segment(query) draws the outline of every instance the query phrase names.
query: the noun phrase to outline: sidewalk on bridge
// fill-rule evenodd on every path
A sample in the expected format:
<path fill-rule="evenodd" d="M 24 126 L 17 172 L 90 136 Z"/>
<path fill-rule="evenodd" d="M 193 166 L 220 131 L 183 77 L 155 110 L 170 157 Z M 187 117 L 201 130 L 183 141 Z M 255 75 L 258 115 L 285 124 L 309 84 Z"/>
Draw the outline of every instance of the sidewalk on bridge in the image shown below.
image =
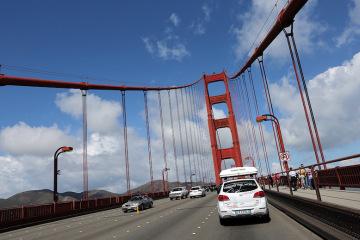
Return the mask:
<path fill-rule="evenodd" d="M 360 191 L 353 191 L 333 189 L 320 189 L 321 198 L 323 202 L 325 202 L 342 206 L 355 209 L 360 210 Z M 298 189 L 297 191 L 293 191 L 294 196 L 297 196 L 316 200 L 316 194 L 315 190 L 305 189 Z M 284 186 L 280 186 L 279 188 L 279 192 L 290 194 L 289 188 Z M 269 190 L 277 191 L 275 184 L 274 187 Z M 268 185 L 265 189 L 269 189 Z"/>

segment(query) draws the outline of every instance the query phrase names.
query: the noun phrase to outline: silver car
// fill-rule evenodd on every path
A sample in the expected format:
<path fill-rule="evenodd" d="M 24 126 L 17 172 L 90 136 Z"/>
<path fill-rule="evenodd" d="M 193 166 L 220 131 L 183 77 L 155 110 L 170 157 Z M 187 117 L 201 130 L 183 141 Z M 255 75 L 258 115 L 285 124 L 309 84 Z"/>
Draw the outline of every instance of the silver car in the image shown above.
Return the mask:
<path fill-rule="evenodd" d="M 122 211 L 125 213 L 129 211 L 133 211 L 142 210 L 153 207 L 153 201 L 150 197 L 142 195 L 136 195 L 138 196 L 133 196 L 130 200 L 122 205 Z"/>
<path fill-rule="evenodd" d="M 170 193 L 169 192 L 169 196 L 170 200 L 177 199 L 182 199 L 187 198 L 188 194 L 188 192 L 186 188 L 184 187 L 177 187 L 173 189 L 172 189 Z"/>

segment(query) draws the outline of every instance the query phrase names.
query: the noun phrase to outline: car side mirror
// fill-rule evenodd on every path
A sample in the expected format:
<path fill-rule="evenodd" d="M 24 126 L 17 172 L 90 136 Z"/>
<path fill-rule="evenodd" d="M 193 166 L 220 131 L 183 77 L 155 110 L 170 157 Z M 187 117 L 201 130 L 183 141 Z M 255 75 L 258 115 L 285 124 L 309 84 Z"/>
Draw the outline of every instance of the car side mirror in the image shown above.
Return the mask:
<path fill-rule="evenodd" d="M 221 186 L 217 187 L 217 194 L 221 193 L 220 192 L 221 187 L 219 187 Z"/>

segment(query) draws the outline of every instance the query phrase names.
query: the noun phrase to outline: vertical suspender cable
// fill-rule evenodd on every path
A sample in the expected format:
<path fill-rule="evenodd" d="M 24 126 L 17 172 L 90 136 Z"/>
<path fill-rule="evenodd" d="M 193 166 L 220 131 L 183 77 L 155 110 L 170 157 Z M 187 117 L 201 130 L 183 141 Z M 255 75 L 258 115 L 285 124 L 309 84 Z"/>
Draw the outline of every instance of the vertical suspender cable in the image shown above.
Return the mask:
<path fill-rule="evenodd" d="M 199 136 L 200 148 L 203 161 L 204 169 L 207 181 L 210 183 L 210 176 L 209 172 L 210 172 L 209 164 L 206 163 L 206 157 L 205 159 L 206 153 L 206 149 L 205 151 L 204 142 L 203 143 L 202 139 L 206 139 L 205 135 L 204 137 L 204 132 L 201 126 L 201 119 L 200 121 L 198 117 L 198 122 Z M 195 95 L 196 99 L 195 104 L 196 102 L 197 109 L 200 111 L 202 107 L 200 103 L 201 102 L 199 96 L 200 95 Z M 198 88 L 202 87 L 200 86 L 202 85 L 198 84 Z M 201 92 L 201 89 L 197 91 Z"/>
<path fill-rule="evenodd" d="M 262 124 L 260 123 L 258 123 L 258 128 L 260 135 L 262 145 L 263 149 L 264 158 L 265 160 L 265 164 L 269 162 L 267 152 L 266 144 L 262 127 Z M 258 116 L 260 115 L 257 98 L 252 75 L 251 70 L 248 71 L 249 74 L 250 82 L 252 90 L 252 95 L 254 100 L 256 111 L 256 115 Z"/>
<path fill-rule="evenodd" d="M 241 102 L 243 103 L 244 118 L 245 122 L 244 120 L 245 126 L 244 124 L 246 136 L 247 137 L 247 141 L 249 148 L 249 156 L 254 156 L 254 148 L 251 140 L 251 136 L 246 119 L 246 116 L 248 116 L 247 108 L 245 102 L 245 96 L 244 91 L 242 85 L 243 80 L 244 82 L 244 77 L 243 75 L 243 79 L 238 81 L 238 86 L 241 98 Z"/>
<path fill-rule="evenodd" d="M 244 80 L 245 79 L 244 83 L 245 87 L 245 91 L 246 97 L 248 104 L 249 108 L 250 120 L 252 133 L 254 144 L 255 142 L 255 148 L 256 156 L 258 160 L 259 164 L 259 168 L 261 166 L 261 162 L 260 157 L 258 143 L 257 139 L 254 125 L 253 125 L 251 120 L 254 119 L 253 116 L 253 114 L 251 108 L 251 102 L 248 91 L 247 87 L 246 78 L 245 76 Z M 250 74 L 249 77 L 250 79 Z"/>
<path fill-rule="evenodd" d="M 183 117 L 185 129 L 185 133 L 186 143 L 188 158 L 189 169 L 189 173 L 190 183 L 192 187 L 192 169 L 190 157 L 189 144 L 188 140 L 187 125 L 187 117 L 185 113 L 184 99 L 183 94 L 182 88 L 181 91 L 181 99 L 182 103 Z"/>
<path fill-rule="evenodd" d="M 176 177 L 177 183 L 179 186 L 179 173 L 178 169 L 177 154 L 176 148 L 175 135 L 174 131 L 173 120 L 172 105 L 170 95 L 170 90 L 168 90 L 168 97 L 169 105 L 170 117 L 171 123 L 172 137 L 173 151 L 175 163 Z"/>
<path fill-rule="evenodd" d="M 87 153 L 87 127 L 87 90 L 81 90 L 82 96 L 82 102 L 83 122 L 83 199 L 86 200 L 88 199 L 88 172 Z"/>
<path fill-rule="evenodd" d="M 318 153 L 317 147 L 320 148 L 319 149 L 322 160 L 322 162 L 325 162 L 325 159 L 320 139 L 318 132 L 316 123 L 312 108 L 311 103 L 303 73 L 299 56 L 297 50 L 295 40 L 293 34 L 293 24 L 291 24 L 291 31 L 289 34 L 284 28 L 283 30 L 285 34 L 287 40 L 288 46 L 290 53 L 294 70 L 303 106 L 307 123 L 308 125 L 309 130 L 317 163 L 320 163 Z M 300 82 L 292 48 L 289 38 L 290 37 L 291 37 L 297 61 L 297 65 L 299 69 L 301 77 L 301 79 L 305 94 L 307 102 L 307 105 L 306 105 L 303 94 L 302 89 Z M 316 145 L 312 130 L 312 129 L 308 114 L 307 107 L 309 108 L 310 114 L 312 121 L 313 126 L 315 133 L 317 144 L 317 146 Z M 319 169 L 321 169 L 320 165 L 319 164 Z M 324 165 L 324 168 L 326 168 L 326 165 Z"/>
<path fill-rule="evenodd" d="M 196 160 L 194 156 L 195 156 L 194 147 L 193 134 L 191 117 L 191 113 L 189 110 L 190 107 L 191 109 L 191 104 L 188 98 L 189 98 L 188 96 L 189 94 L 187 90 L 189 89 L 187 88 L 184 89 L 185 91 L 186 110 L 186 114 L 188 118 L 189 122 L 189 131 L 190 141 L 191 153 L 192 158 L 191 161 L 193 162 L 194 170 L 194 175 L 195 175 L 198 182 L 199 182 L 198 179 L 199 176 L 197 172 Z"/>
<path fill-rule="evenodd" d="M 165 169 L 164 173 L 165 175 L 165 191 L 169 190 L 168 189 L 168 173 L 167 169 L 168 169 L 167 163 L 167 159 L 166 146 L 164 132 L 163 119 L 163 115 L 162 104 L 160 90 L 159 92 L 158 90 L 159 111 L 160 115 L 161 131 L 162 144 L 163 150 L 164 170 Z"/>
<path fill-rule="evenodd" d="M 268 85 L 268 82 L 266 74 L 264 65 L 263 56 L 261 56 L 258 60 L 260 68 L 261 75 L 266 98 L 269 112 L 271 115 L 275 115 L 274 114 L 271 97 Z M 278 139 L 277 137 L 275 123 L 272 122 L 272 125 L 273 133 L 276 145 L 278 156 L 280 156 L 280 152 L 279 148 Z M 279 157 L 279 162 L 281 171 L 283 171 L 283 169 L 280 158 Z"/>
<path fill-rule="evenodd" d="M 178 94 L 177 90 L 175 90 L 176 103 L 177 111 L 177 118 L 179 131 L 180 143 L 182 156 L 183 170 L 184 178 L 184 182 L 186 185 L 187 177 L 185 161 L 185 156 L 183 143 L 182 132 L 181 122 L 180 115 L 179 107 Z"/>
<path fill-rule="evenodd" d="M 148 101 L 147 92 L 145 91 L 143 91 L 144 95 L 144 104 L 145 108 L 146 126 L 147 140 L 148 150 L 148 158 L 149 166 L 150 182 L 151 192 L 153 195 L 154 191 L 153 172 L 152 159 L 151 145 L 150 126 L 148 108 Z"/>
<path fill-rule="evenodd" d="M 193 121 L 195 125 L 194 134 L 195 142 L 196 154 L 198 170 L 200 181 L 203 181 L 203 168 L 200 168 L 200 163 L 201 159 L 199 157 L 200 152 L 199 147 L 199 141 L 197 127 L 198 127 L 196 119 L 196 110 L 194 109 L 195 105 L 194 95 L 194 91 L 193 87 L 190 87 L 190 94 L 191 94 L 190 98 L 191 102 L 190 101 L 192 116 L 192 121 Z"/>
<path fill-rule="evenodd" d="M 127 126 L 127 122 L 126 105 L 126 100 L 125 91 L 121 91 L 122 97 L 122 102 L 123 120 L 123 129 L 124 147 L 124 152 L 126 171 L 126 175 L 127 191 L 128 196 L 130 193 L 130 178 L 129 165 L 128 146 Z"/>

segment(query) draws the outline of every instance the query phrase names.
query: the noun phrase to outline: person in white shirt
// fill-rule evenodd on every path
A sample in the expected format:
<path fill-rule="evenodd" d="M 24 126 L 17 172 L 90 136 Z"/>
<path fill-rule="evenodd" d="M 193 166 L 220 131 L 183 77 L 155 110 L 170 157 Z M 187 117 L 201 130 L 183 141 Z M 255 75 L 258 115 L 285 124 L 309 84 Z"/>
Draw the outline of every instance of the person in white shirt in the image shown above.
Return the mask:
<path fill-rule="evenodd" d="M 291 166 L 290 168 L 289 174 L 290 178 L 290 183 L 293 190 L 294 191 L 298 190 L 297 189 L 297 180 L 296 173 L 292 168 Z"/>

